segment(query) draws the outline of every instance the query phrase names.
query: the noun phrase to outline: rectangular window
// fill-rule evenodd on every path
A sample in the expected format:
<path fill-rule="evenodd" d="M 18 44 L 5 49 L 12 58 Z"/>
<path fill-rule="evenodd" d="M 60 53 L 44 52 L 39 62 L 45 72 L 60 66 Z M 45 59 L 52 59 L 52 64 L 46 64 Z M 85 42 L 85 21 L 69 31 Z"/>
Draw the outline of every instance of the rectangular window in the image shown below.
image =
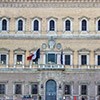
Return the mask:
<path fill-rule="evenodd" d="M 22 84 L 15 84 L 15 94 L 22 94 Z"/>
<path fill-rule="evenodd" d="M 0 84 L 0 94 L 5 94 L 5 84 Z"/>
<path fill-rule="evenodd" d="M 100 65 L 100 55 L 97 56 L 97 62 L 98 60 L 97 65 Z"/>
<path fill-rule="evenodd" d="M 98 85 L 97 88 L 97 95 L 100 95 L 100 85 Z"/>
<path fill-rule="evenodd" d="M 4 54 L 1 55 L 0 63 L 2 64 L 6 64 L 6 62 L 7 58 L 6 60 L 7 56 Z"/>
<path fill-rule="evenodd" d="M 17 61 L 17 64 L 22 64 L 22 55 L 17 55 L 17 59 L 16 57 Z"/>
<path fill-rule="evenodd" d="M 71 95 L 71 86 L 69 85 L 65 85 L 64 88 L 64 94 L 67 95 Z"/>
<path fill-rule="evenodd" d="M 81 55 L 81 65 L 87 65 L 87 55 Z"/>
<path fill-rule="evenodd" d="M 87 85 L 81 85 L 81 95 L 87 95 Z"/>
<path fill-rule="evenodd" d="M 71 64 L 71 60 L 70 62 L 71 59 L 71 56 L 69 55 L 65 55 L 65 65 L 70 65 Z"/>
<path fill-rule="evenodd" d="M 38 94 L 38 85 L 39 84 L 35 83 L 31 85 L 31 94 Z"/>
<path fill-rule="evenodd" d="M 57 55 L 53 53 L 49 54 L 47 56 L 47 63 L 52 63 L 56 64 L 57 62 Z"/>

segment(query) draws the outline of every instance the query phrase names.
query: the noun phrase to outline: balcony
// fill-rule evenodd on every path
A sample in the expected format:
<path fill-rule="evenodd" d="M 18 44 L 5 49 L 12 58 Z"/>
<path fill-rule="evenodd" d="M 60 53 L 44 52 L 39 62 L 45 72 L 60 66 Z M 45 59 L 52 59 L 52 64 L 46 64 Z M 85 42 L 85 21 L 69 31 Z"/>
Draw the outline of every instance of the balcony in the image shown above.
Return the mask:
<path fill-rule="evenodd" d="M 58 64 L 41 64 L 39 65 L 38 66 L 38 70 L 64 70 L 65 69 L 64 65 Z"/>

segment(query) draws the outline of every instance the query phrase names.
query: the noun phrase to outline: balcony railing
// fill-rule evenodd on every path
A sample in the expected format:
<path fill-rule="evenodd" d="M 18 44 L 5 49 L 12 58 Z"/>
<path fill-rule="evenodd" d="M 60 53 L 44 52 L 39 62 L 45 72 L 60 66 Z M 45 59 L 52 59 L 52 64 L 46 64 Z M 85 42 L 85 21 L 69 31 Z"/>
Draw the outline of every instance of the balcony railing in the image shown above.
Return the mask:
<path fill-rule="evenodd" d="M 38 69 L 41 69 L 39 70 L 44 69 L 55 69 L 60 70 L 64 70 L 64 65 L 56 64 L 40 64 L 38 67 Z"/>

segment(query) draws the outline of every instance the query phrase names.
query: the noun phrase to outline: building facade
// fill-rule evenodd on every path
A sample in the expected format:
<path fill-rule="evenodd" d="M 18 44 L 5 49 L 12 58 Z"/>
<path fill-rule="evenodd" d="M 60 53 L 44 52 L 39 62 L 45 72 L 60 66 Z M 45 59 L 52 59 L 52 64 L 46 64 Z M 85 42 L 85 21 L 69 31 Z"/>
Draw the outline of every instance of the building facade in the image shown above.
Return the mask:
<path fill-rule="evenodd" d="M 19 100 L 25 98 L 35 100 L 100 100 L 100 41 L 100 0 L 1 0 L 0 3 L 0 100 L 6 99 L 13 100 Z M 26 58 L 32 55 L 35 51 L 39 49 L 40 47 L 40 55 L 39 59 L 35 61 L 29 60 Z"/>

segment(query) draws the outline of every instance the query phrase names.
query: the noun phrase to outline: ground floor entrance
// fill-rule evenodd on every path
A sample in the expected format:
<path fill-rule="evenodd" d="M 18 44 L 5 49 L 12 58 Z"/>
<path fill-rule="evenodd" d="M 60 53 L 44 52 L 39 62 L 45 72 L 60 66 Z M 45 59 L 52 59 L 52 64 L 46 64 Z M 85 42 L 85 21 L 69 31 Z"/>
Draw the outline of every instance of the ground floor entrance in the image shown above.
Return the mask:
<path fill-rule="evenodd" d="M 48 80 L 46 83 L 46 87 L 45 96 L 46 100 L 56 100 L 57 94 L 57 86 L 55 81 L 53 80 Z"/>

